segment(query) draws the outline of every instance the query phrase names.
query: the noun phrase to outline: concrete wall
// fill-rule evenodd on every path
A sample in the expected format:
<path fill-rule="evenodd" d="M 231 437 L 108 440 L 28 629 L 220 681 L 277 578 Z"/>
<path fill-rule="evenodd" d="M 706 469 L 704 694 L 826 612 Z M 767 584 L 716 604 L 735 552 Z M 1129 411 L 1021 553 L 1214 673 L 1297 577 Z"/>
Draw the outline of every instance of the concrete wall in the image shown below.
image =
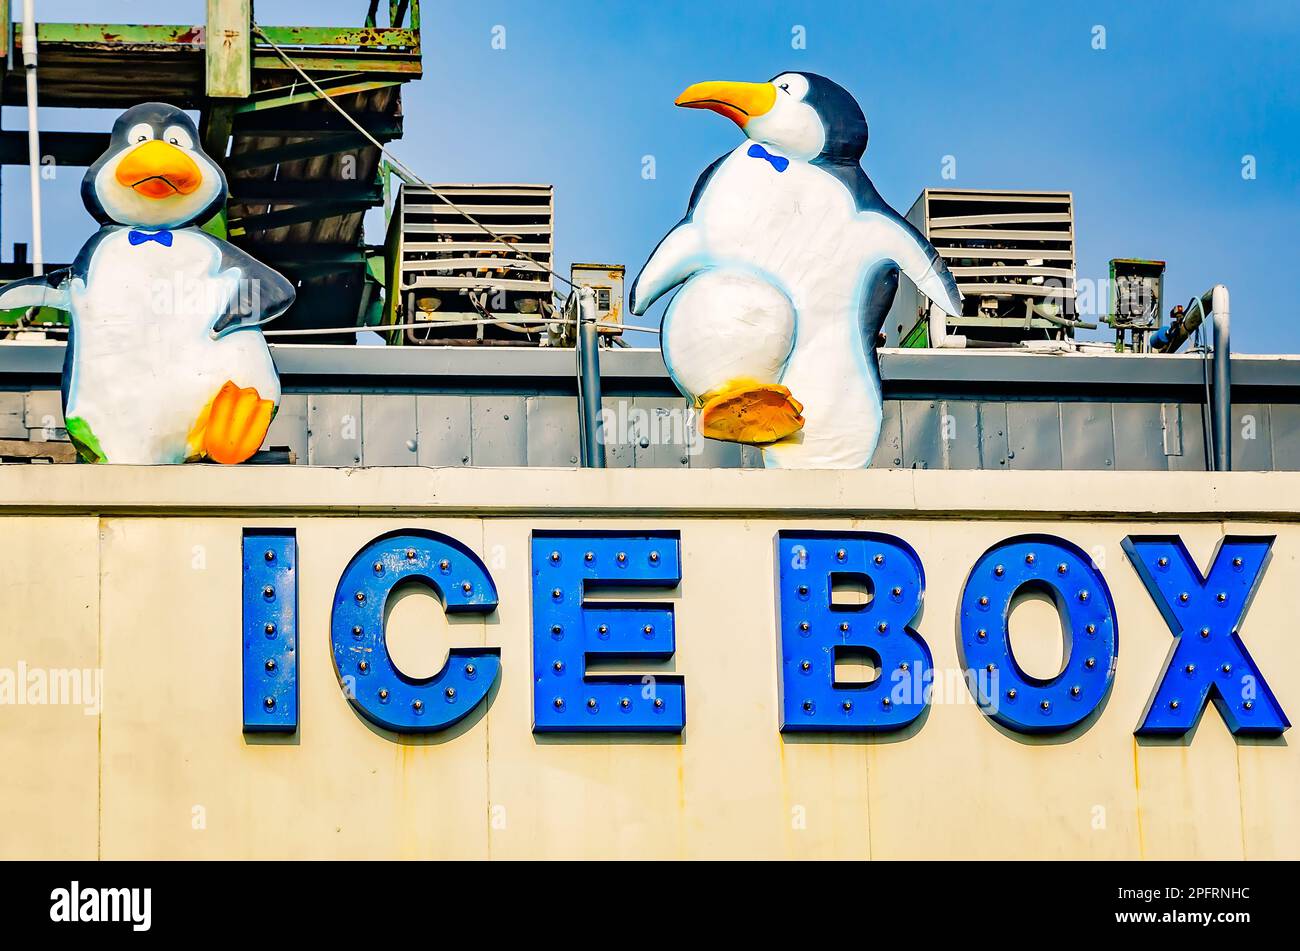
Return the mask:
<path fill-rule="evenodd" d="M 0 466 L 0 668 L 102 668 L 104 702 L 98 716 L 71 705 L 0 705 L 0 857 L 937 857 L 1300 858 L 1300 759 L 1292 740 L 1234 740 L 1212 708 L 1186 739 L 1141 741 L 1132 734 L 1172 642 L 1170 633 L 1119 547 L 1127 533 L 1179 532 L 1203 568 L 1224 532 L 1277 534 L 1272 560 L 1240 633 L 1292 720 L 1300 711 L 1300 642 L 1294 635 L 1294 593 L 1300 586 L 1300 477 L 1286 474 L 637 471 L 292 468 Z M 1117 604 L 1121 647 L 1114 685 L 1101 713 L 1084 730 L 1033 740 L 995 728 L 962 693 L 940 694 L 926 718 L 899 736 L 783 738 L 779 732 L 772 538 L 781 527 L 867 528 L 901 535 L 922 557 L 927 579 L 925 610 L 917 625 L 941 671 L 957 669 L 955 606 L 969 568 L 992 543 L 1029 530 L 1056 533 L 1095 553 Z M 667 668 L 685 676 L 689 720 L 681 737 L 535 736 L 531 731 L 529 540 L 532 529 L 564 527 L 680 530 L 684 580 L 674 594 L 678 648 Z M 485 706 L 445 734 L 404 738 L 370 727 L 343 698 L 330 660 L 328 626 L 332 592 L 348 559 L 376 534 L 411 525 L 451 534 L 476 551 L 490 568 L 501 598 L 496 613 L 449 623 L 427 596 L 408 597 L 392 611 L 388 641 L 413 672 L 438 666 L 450 644 L 499 646 L 504 672 Z M 291 738 L 245 736 L 240 729 L 240 539 L 244 526 L 295 527 L 299 546 L 301 730 Z M 1025 667 L 1047 665 L 1061 651 L 1055 618 L 1028 608 L 1013 619 L 1013 643 Z"/>

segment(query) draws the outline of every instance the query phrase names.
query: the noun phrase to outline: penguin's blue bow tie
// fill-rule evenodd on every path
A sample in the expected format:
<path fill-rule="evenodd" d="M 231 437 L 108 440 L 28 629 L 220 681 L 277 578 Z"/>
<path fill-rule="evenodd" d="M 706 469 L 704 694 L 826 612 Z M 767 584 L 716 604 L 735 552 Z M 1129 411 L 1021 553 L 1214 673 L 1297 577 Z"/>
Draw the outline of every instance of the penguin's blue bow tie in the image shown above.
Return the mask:
<path fill-rule="evenodd" d="M 166 247 L 171 248 L 173 241 L 172 231 L 166 230 L 155 232 L 148 232 L 137 230 L 131 230 L 128 235 L 130 246 L 136 246 L 147 242 L 154 241 Z"/>
<path fill-rule="evenodd" d="M 756 143 L 751 145 L 747 152 L 747 156 L 763 159 L 770 163 L 777 173 L 784 172 L 789 165 L 789 159 L 768 152 L 762 145 Z"/>

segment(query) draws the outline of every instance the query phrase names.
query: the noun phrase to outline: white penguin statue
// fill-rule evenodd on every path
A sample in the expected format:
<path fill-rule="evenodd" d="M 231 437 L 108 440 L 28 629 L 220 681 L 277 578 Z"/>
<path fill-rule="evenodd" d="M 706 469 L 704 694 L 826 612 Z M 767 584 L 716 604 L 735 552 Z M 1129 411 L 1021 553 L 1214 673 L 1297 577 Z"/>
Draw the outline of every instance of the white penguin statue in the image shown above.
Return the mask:
<path fill-rule="evenodd" d="M 278 375 L 259 325 L 283 313 L 294 302 L 294 287 L 286 278 L 198 226 L 224 207 L 228 187 L 222 169 L 201 149 L 196 127 L 183 111 L 162 103 L 146 103 L 127 110 L 115 123 L 107 151 L 89 168 L 82 184 L 83 202 L 102 227 L 83 247 L 70 267 L 12 283 L 0 290 L 0 308 L 46 306 L 68 311 L 71 319 L 62 383 L 65 426 L 81 457 L 92 462 L 164 464 L 207 459 L 223 463 L 243 462 L 259 449 L 281 397 Z"/>
<path fill-rule="evenodd" d="M 786 72 L 765 83 L 705 82 L 688 87 L 675 104 L 715 111 L 738 123 L 747 140 L 711 164 L 696 182 L 685 218 L 662 239 L 632 286 L 630 308 L 638 316 L 672 288 L 683 285 L 663 316 L 661 343 L 665 363 L 678 388 L 699 407 L 701 432 L 711 438 L 761 445 L 766 467 L 857 468 L 869 465 L 880 434 L 883 402 L 874 340 L 896 292 L 899 268 L 948 315 L 961 314 L 961 298 L 951 274 L 930 242 L 883 201 L 859 164 L 869 136 L 863 112 L 846 89 L 812 73 Z"/>

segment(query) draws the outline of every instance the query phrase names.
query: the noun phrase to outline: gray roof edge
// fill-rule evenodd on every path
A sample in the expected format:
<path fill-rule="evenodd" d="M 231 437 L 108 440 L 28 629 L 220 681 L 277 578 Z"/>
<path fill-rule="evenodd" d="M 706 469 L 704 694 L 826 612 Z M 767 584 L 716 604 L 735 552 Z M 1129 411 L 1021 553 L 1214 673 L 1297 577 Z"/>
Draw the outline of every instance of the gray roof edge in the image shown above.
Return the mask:
<path fill-rule="evenodd" d="M 1000 350 L 932 350 L 888 349 L 879 352 L 882 378 L 887 388 L 941 392 L 964 388 L 996 390 L 1006 387 L 1039 389 L 1181 387 L 1202 386 L 1207 367 L 1199 355 L 1069 354 L 1038 354 Z M 328 378 L 341 387 L 383 380 L 388 386 L 401 386 L 403 382 L 473 381 L 503 387 L 515 380 L 547 380 L 566 384 L 576 376 L 575 353 L 569 349 L 510 347 L 376 347 L 345 345 L 271 344 L 279 373 L 291 384 L 295 377 L 317 381 Z M 63 343 L 0 342 L 0 389 L 22 388 L 33 377 L 59 376 L 65 351 Z M 646 385 L 659 389 L 669 382 L 659 350 L 651 348 L 613 348 L 600 351 L 602 379 L 627 386 Z M 1292 388 L 1300 391 L 1300 356 L 1238 354 L 1231 359 L 1234 386 Z"/>

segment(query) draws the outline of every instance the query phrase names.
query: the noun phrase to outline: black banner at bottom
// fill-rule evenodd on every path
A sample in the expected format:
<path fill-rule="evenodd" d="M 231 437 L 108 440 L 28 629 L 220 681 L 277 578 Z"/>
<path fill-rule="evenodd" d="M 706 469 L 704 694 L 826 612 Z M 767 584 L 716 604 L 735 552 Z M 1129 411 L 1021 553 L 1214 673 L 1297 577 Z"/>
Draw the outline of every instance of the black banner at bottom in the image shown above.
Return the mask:
<path fill-rule="evenodd" d="M 429 938 L 464 929 L 467 940 L 490 921 L 547 922 L 603 944 L 618 933 L 687 929 L 700 919 L 731 929 L 796 928 L 815 943 L 825 926 L 838 925 L 868 935 L 877 928 L 905 927 L 919 936 L 1029 937 L 1041 942 L 1102 933 L 1183 936 L 1193 932 L 1227 938 L 1261 925 L 1279 928 L 1293 919 L 1293 868 L 1275 863 L 958 862 L 944 863 L 634 863 L 464 863 L 434 862 L 74 862 L 6 863 L 0 905 L 8 932 L 187 936 L 307 934 L 323 927 L 333 937 L 398 938 L 412 928 L 430 928 Z"/>

